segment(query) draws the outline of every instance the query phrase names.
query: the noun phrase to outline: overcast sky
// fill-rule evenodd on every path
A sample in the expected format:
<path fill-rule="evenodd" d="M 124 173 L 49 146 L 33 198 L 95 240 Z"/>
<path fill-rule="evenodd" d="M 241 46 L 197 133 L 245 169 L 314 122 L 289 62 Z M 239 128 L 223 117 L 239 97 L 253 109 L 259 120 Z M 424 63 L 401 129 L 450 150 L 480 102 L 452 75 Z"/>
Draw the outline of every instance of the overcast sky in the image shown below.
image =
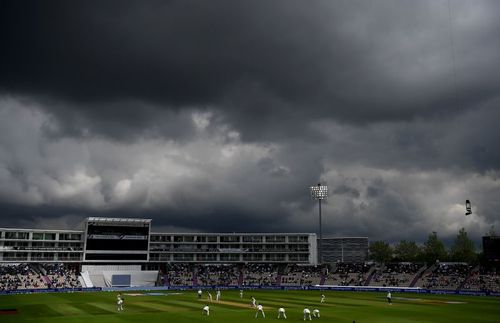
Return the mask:
<path fill-rule="evenodd" d="M 320 182 L 329 186 L 330 195 L 323 205 L 323 231 L 326 236 L 367 236 L 372 240 L 398 241 L 402 239 L 424 241 L 431 231 L 450 241 L 462 226 L 477 242 L 493 225 L 500 232 L 500 1 L 493 0 L 247 1 L 15 1 L 0 2 L 0 227 L 72 228 L 86 216 L 140 217 L 152 218 L 155 231 L 276 232 L 317 232 L 318 204 L 309 197 L 308 187 Z M 465 199 L 472 201 L 473 214 L 465 217 Z"/>

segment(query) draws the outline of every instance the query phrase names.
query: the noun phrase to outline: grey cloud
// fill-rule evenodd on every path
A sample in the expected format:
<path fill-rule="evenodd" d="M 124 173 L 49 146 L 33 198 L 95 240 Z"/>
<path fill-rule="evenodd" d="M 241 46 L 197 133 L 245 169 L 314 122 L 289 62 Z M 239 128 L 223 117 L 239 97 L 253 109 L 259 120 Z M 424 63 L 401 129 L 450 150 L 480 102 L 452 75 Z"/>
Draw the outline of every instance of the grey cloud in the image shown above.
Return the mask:
<path fill-rule="evenodd" d="M 324 117 L 362 123 L 377 120 L 402 120 L 446 114 L 473 108 L 474 104 L 490 97 L 499 82 L 498 75 L 486 72 L 498 63 L 498 43 L 493 41 L 500 25 L 492 14 L 497 2 L 479 1 L 472 6 L 466 2 L 454 1 L 451 31 L 446 2 L 356 1 L 314 2 L 304 6 L 300 1 L 268 2 L 214 1 L 210 3 L 150 1 L 146 2 L 68 3 L 34 4 L 27 12 L 13 4 L 6 5 L 2 19 L 8 37 L 2 59 L 4 72 L 0 85 L 4 92 L 23 93 L 79 102 L 74 107 L 76 113 L 93 114 L 93 121 L 104 120 L 104 126 L 115 123 L 140 126 L 145 115 L 139 107 L 124 110 L 122 102 L 144 100 L 158 104 L 156 108 L 178 110 L 188 106 L 217 106 L 236 128 L 242 129 L 244 138 L 263 140 L 263 135 L 277 135 L 298 125 L 304 120 Z M 456 35 L 455 68 L 458 79 L 454 79 L 450 35 Z M 157 114 L 149 113 L 149 120 L 155 120 Z M 245 122 L 256 117 L 258 122 Z M 470 59 L 479 55 L 485 59 Z M 285 116 L 286 122 L 276 122 Z"/>
<path fill-rule="evenodd" d="M 332 194 L 325 206 L 326 233 L 367 235 L 374 239 L 423 238 L 433 229 L 450 238 L 463 224 L 477 240 L 483 229 L 497 223 L 499 154 L 497 147 L 499 110 L 499 42 L 500 23 L 495 14 L 500 9 L 498 1 L 451 1 L 451 22 L 447 1 L 348 1 L 315 1 L 306 5 L 301 1 L 195 1 L 28 2 L 2 2 L 0 10 L 0 116 L 0 223 L 41 225 L 36 216 L 65 226 L 86 215 L 118 215 L 151 217 L 163 227 L 213 231 L 316 230 L 316 203 L 308 197 L 307 187 L 321 180 L 329 185 Z M 474 216 L 462 219 L 463 199 L 473 200 Z"/>

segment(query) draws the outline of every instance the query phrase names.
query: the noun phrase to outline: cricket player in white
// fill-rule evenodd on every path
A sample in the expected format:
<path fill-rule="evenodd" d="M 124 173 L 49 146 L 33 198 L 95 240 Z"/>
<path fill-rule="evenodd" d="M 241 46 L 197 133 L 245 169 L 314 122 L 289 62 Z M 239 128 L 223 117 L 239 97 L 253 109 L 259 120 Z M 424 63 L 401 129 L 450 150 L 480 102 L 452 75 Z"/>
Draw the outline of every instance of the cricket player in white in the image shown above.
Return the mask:
<path fill-rule="evenodd" d="M 120 296 L 119 298 L 118 296 L 117 301 L 117 310 L 119 311 L 123 311 L 123 301 Z"/>
<path fill-rule="evenodd" d="M 392 296 L 390 290 L 387 294 L 387 300 L 390 306 L 391 304 L 392 306 Z"/>
<path fill-rule="evenodd" d="M 282 316 L 285 319 L 287 319 L 285 309 L 281 307 L 278 310 L 278 318 L 279 320 Z"/>
<path fill-rule="evenodd" d="M 211 303 L 212 301 L 212 296 L 210 292 L 206 292 L 208 293 L 208 299 Z"/>
<path fill-rule="evenodd" d="M 314 309 L 313 312 L 313 317 L 318 318 L 320 318 L 320 311 L 318 309 Z"/>
<path fill-rule="evenodd" d="M 241 288 L 240 293 L 240 298 L 243 298 L 243 291 Z"/>
<path fill-rule="evenodd" d="M 219 290 L 217 290 L 216 295 L 216 301 L 219 301 L 221 297 L 221 291 Z"/>
<path fill-rule="evenodd" d="M 254 307 L 256 307 L 256 299 L 252 296 L 251 300 L 253 308 Z"/>
<path fill-rule="evenodd" d="M 263 306 L 259 304 L 257 307 L 257 311 L 255 315 L 255 318 L 257 318 L 259 313 L 261 313 L 263 317 L 264 318 L 265 318 L 265 314 L 263 310 Z"/>
<path fill-rule="evenodd" d="M 320 303 L 324 303 L 326 298 L 324 294 L 321 295 L 321 299 Z"/>
<path fill-rule="evenodd" d="M 202 314 L 206 314 L 208 316 L 210 315 L 209 306 L 207 305 L 206 304 L 203 308 Z"/>
<path fill-rule="evenodd" d="M 308 318 L 310 320 L 312 320 L 311 313 L 309 309 L 307 308 L 306 307 L 303 311 L 304 316 L 303 320 L 306 320 Z"/>

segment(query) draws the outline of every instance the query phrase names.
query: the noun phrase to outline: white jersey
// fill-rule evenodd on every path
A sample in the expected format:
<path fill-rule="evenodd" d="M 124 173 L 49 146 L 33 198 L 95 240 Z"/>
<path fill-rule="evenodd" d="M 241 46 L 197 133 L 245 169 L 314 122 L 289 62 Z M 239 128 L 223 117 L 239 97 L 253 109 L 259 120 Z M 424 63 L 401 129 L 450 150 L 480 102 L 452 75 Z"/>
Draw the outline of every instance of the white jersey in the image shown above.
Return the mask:
<path fill-rule="evenodd" d="M 123 301 L 119 296 L 117 299 L 117 310 L 119 311 L 123 311 Z"/>
<path fill-rule="evenodd" d="M 286 312 L 285 314 L 285 309 L 281 307 L 278 310 L 278 316 L 277 318 L 279 319 L 283 317 L 285 319 L 287 319 Z"/>
<path fill-rule="evenodd" d="M 255 318 L 257 318 L 260 312 L 260 314 L 261 314 L 263 318 L 265 318 L 265 314 L 263 310 L 263 306 L 259 304 L 257 307 L 257 312 L 256 310 Z"/>
<path fill-rule="evenodd" d="M 307 308 L 306 307 L 303 311 L 304 320 L 308 319 L 311 320 L 312 320 L 311 313 L 309 309 Z"/>
<path fill-rule="evenodd" d="M 318 309 L 314 309 L 313 312 L 313 316 L 316 317 L 320 317 L 320 311 Z"/>

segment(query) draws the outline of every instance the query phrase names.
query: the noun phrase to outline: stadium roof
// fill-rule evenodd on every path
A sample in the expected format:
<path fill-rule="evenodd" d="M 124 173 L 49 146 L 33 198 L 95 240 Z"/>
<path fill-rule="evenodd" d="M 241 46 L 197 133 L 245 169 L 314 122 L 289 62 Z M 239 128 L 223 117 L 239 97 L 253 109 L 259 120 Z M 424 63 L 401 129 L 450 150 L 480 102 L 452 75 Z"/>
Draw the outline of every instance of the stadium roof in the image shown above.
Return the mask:
<path fill-rule="evenodd" d="M 152 219 L 131 218 L 117 218 L 97 217 L 89 217 L 85 219 L 88 222 L 104 222 L 133 223 L 151 223 Z"/>

